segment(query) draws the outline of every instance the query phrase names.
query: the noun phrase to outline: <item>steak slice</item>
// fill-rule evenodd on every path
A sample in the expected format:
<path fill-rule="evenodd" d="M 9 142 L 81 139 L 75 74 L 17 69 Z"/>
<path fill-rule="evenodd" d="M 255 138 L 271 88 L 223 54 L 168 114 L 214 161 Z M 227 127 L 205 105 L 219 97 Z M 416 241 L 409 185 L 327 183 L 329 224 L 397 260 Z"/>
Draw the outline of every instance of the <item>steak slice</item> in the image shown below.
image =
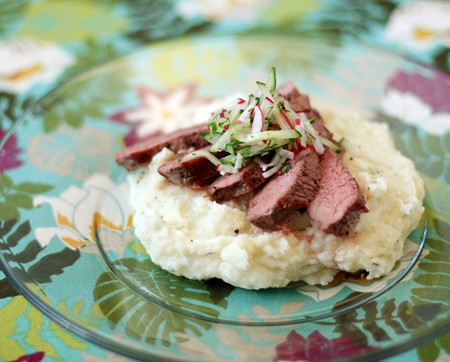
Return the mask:
<path fill-rule="evenodd" d="M 278 88 L 278 90 L 283 97 L 288 100 L 291 107 L 294 111 L 299 112 L 305 111 L 311 109 L 310 101 L 308 95 L 300 93 L 295 85 L 292 81 L 288 81 Z"/>
<path fill-rule="evenodd" d="M 167 134 L 162 134 L 156 137 L 151 137 L 149 140 L 141 142 L 126 148 L 115 155 L 115 159 L 118 165 L 123 166 L 130 171 L 132 171 L 144 166 L 151 162 L 153 156 L 159 152 L 165 147 L 176 153 L 186 151 L 191 148 L 197 149 L 207 146 L 209 143 L 202 137 L 201 133 L 209 130 L 207 123 L 202 125 L 180 130 Z"/>
<path fill-rule="evenodd" d="M 316 109 L 311 107 L 309 96 L 300 92 L 296 87 L 294 83 L 289 81 L 279 87 L 278 90 L 283 97 L 288 100 L 291 107 L 295 112 L 304 112 L 307 118 L 310 120 L 314 118 L 315 122 L 312 124 L 315 130 L 322 136 L 328 139 L 332 140 L 333 134 L 324 126 L 324 120 Z"/>
<path fill-rule="evenodd" d="M 270 179 L 258 190 L 250 201 L 247 216 L 248 221 L 263 229 L 273 230 L 282 228 L 282 223 L 289 218 L 290 215 L 298 209 L 307 207 L 309 203 L 315 196 L 319 187 L 319 181 L 321 174 L 321 168 L 318 155 L 314 150 L 306 149 L 299 153 L 291 166 L 290 170 L 284 174 L 274 176 Z"/>
<path fill-rule="evenodd" d="M 187 161 L 180 161 L 180 157 L 177 158 L 162 165 L 158 168 L 158 172 L 167 179 L 174 184 L 179 185 L 191 186 L 200 184 L 201 181 L 220 175 L 220 172 L 216 170 L 216 166 L 204 157 L 198 157 L 186 160 Z M 206 146 L 200 150 L 208 150 L 211 146 Z"/>
<path fill-rule="evenodd" d="M 207 187 L 207 191 L 211 195 L 211 199 L 220 203 L 243 195 L 255 189 L 267 180 L 262 175 L 262 169 L 255 161 L 250 161 L 236 173 L 228 173 L 219 177 Z"/>
<path fill-rule="evenodd" d="M 328 130 L 324 124 L 324 121 L 320 114 L 316 109 L 312 108 L 304 111 L 306 116 L 309 120 L 314 119 L 315 119 L 314 123 L 312 123 L 313 128 L 322 136 L 332 141 L 338 146 L 341 147 L 341 145 L 337 142 L 333 140 L 333 134 Z"/>
<path fill-rule="evenodd" d="M 311 217 L 319 226 L 324 232 L 340 236 L 348 235 L 356 226 L 360 218 L 361 213 L 366 212 L 365 203 L 365 198 L 361 191 L 357 182 L 343 163 L 338 155 L 327 147 L 320 159 L 320 164 L 322 169 L 322 173 L 317 194 L 308 207 L 308 211 Z"/>
<path fill-rule="evenodd" d="M 293 81 L 288 81 L 284 83 L 279 87 L 278 86 L 278 90 L 283 98 L 287 99 L 290 102 L 301 95 Z M 308 101 L 308 108 L 310 107 L 309 104 L 309 98 Z"/>

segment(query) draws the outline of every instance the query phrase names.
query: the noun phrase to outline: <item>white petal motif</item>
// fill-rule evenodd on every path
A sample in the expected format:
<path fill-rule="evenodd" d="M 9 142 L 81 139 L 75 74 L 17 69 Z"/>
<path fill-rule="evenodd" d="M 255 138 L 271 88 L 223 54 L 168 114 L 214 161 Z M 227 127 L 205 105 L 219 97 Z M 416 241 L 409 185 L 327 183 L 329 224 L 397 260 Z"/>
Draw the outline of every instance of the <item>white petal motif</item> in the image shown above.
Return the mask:
<path fill-rule="evenodd" d="M 402 92 L 396 89 L 390 89 L 383 97 L 381 103 L 384 112 L 389 115 L 400 119 L 411 125 L 421 125 L 425 120 L 431 116 L 432 112 L 432 107 L 414 94 L 409 92 Z"/>
<path fill-rule="evenodd" d="M 204 123 L 207 117 L 199 120 L 195 117 L 199 108 L 203 105 L 212 103 L 210 99 L 197 100 L 194 96 L 195 90 L 195 86 L 191 85 L 185 85 L 173 89 L 165 93 L 159 93 L 152 89 L 143 86 L 139 88 L 139 97 L 142 103 L 140 107 L 122 112 L 121 117 L 126 122 L 136 124 L 136 132 L 139 137 L 143 138 L 159 131 L 167 132 L 171 132 L 179 128 L 186 128 L 198 123 Z"/>
<path fill-rule="evenodd" d="M 410 1 L 398 7 L 392 14 L 388 22 L 386 29 L 385 36 L 388 41 L 394 42 L 406 48 L 413 50 L 417 50 L 426 49 L 438 43 L 449 46 L 450 44 L 450 1 L 426 1 L 420 0 L 418 1 Z"/>
<path fill-rule="evenodd" d="M 46 203 L 50 205 L 57 226 L 37 228 L 35 232 L 35 236 L 41 245 L 45 246 L 56 236 L 71 248 L 78 248 L 94 241 L 92 235 L 93 230 L 91 228 L 95 219 L 95 214 L 100 212 L 105 201 L 109 196 L 109 192 L 114 186 L 113 182 L 106 175 L 100 174 L 96 174 L 84 183 L 82 187 L 71 186 L 57 197 L 51 197 L 39 196 L 34 199 L 35 206 Z M 112 221 L 120 225 L 125 221 L 121 218 Z"/>
<path fill-rule="evenodd" d="M 35 231 L 36 240 L 40 243 L 41 246 L 47 246 L 56 235 L 60 240 L 69 239 L 75 239 L 73 240 L 79 239 L 80 235 L 73 230 L 67 227 L 66 228 L 60 227 L 52 227 L 46 228 L 37 228 Z M 75 249 L 73 246 L 66 244 L 70 249 Z"/>
<path fill-rule="evenodd" d="M 56 79 L 64 70 L 75 62 L 74 56 L 53 44 L 26 38 L 18 38 L 8 42 L 0 42 L 0 90 L 6 92 L 15 94 L 28 91 L 31 87 L 37 83 L 49 83 Z"/>
<path fill-rule="evenodd" d="M 200 16 L 209 21 L 226 22 L 235 22 L 238 20 L 247 23 L 251 23 L 257 20 L 264 7 L 270 3 L 270 0 L 200 0 L 188 1 L 184 0 L 176 3 L 175 9 L 184 19 L 191 19 L 196 16 Z"/>
<path fill-rule="evenodd" d="M 424 126 L 425 131 L 426 131 L 431 134 L 436 135 L 442 135 L 448 132 L 450 132 L 450 113 L 436 113 L 431 116 L 423 126 Z"/>

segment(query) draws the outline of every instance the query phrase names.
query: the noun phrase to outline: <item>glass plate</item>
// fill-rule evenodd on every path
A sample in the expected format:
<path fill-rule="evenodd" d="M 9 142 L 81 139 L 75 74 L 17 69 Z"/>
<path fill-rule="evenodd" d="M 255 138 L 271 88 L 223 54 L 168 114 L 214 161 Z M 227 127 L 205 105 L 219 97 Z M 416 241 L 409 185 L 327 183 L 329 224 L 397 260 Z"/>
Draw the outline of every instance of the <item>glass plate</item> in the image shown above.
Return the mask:
<path fill-rule="evenodd" d="M 0 263 L 9 279 L 30 302 L 51 318 L 76 334 L 107 349 L 141 360 L 192 361 L 245 360 L 249 361 L 300 360 L 360 360 L 375 361 L 418 346 L 450 330 L 450 133 L 449 78 L 435 70 L 388 52 L 356 44 L 334 45 L 324 40 L 266 36 L 191 38 L 155 44 L 130 55 L 111 61 L 77 77 L 43 98 L 0 142 Z M 398 149 L 414 161 L 424 180 L 427 193 L 424 202 L 426 211 L 419 225 L 406 242 L 403 256 L 389 275 L 371 282 L 360 275 L 339 274 L 328 286 L 313 286 L 297 283 L 284 288 L 251 291 L 235 288 L 217 280 L 198 282 L 171 275 L 153 264 L 134 234 L 132 224 L 132 211 L 127 201 L 126 172 L 114 163 L 114 153 L 151 131 L 173 128 L 179 118 L 190 119 L 193 106 L 209 108 L 214 100 L 239 93 L 253 92 L 256 80 L 265 79 L 272 65 L 277 68 L 278 81 L 292 80 L 308 91 L 315 106 L 359 111 L 365 118 L 388 124 Z M 142 102 L 147 102 L 146 114 L 161 121 L 142 125 Z"/>

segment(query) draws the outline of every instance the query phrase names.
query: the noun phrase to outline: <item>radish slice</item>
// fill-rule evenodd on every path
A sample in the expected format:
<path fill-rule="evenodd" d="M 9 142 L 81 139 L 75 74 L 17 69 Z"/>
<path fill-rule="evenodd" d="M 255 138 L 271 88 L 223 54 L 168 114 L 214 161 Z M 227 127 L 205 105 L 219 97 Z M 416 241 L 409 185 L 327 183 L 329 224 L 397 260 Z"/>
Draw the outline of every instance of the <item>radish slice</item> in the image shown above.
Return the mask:
<path fill-rule="evenodd" d="M 262 175 L 264 178 L 268 178 L 276 173 L 286 161 L 286 158 L 282 158 L 275 166 L 266 171 L 262 173 Z"/>
<path fill-rule="evenodd" d="M 256 106 L 256 111 L 253 120 L 252 129 L 252 133 L 255 133 L 263 131 L 264 127 L 264 116 L 262 111 L 259 105 Z"/>
<path fill-rule="evenodd" d="M 280 149 L 279 153 L 281 153 L 279 154 L 285 157 L 285 158 L 293 160 L 295 157 L 295 156 L 294 152 L 283 149 Z"/>
<path fill-rule="evenodd" d="M 247 159 L 262 156 L 271 157 L 271 161 L 267 164 L 256 158 L 263 169 L 265 177 L 269 177 L 278 171 L 285 161 L 294 159 L 296 154 L 301 150 L 310 147 L 316 150 L 317 154 L 323 154 L 325 145 L 338 152 L 342 150 L 332 142 L 321 137 L 314 128 L 304 113 L 297 113 L 292 110 L 288 100 L 284 99 L 276 89 L 276 73 L 273 67 L 266 83 L 257 82 L 258 89 L 256 93 L 249 95 L 248 100 L 237 98 L 230 103 L 212 113 L 208 121 L 211 130 L 202 135 L 212 145 L 209 151 L 214 154 L 219 151 L 229 152 L 227 156 L 222 157 L 219 161 L 218 168 L 221 173 L 231 172 L 235 173 L 245 164 Z"/>

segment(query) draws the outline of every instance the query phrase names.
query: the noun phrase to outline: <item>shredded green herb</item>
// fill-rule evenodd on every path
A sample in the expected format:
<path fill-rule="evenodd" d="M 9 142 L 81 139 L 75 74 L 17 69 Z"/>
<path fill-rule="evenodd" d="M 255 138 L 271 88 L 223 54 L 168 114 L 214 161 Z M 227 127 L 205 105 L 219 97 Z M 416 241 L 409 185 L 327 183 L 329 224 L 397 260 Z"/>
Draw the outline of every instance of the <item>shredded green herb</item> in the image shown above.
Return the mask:
<path fill-rule="evenodd" d="M 273 67 L 266 83 L 257 82 L 258 90 L 255 94 L 250 94 L 247 100 L 240 98 L 236 99 L 212 113 L 208 121 L 210 131 L 201 134 L 211 145 L 208 158 L 216 165 L 218 170 L 222 172 L 236 172 L 245 165 L 248 159 L 253 159 L 261 165 L 264 177 L 269 177 L 276 172 L 285 173 L 290 170 L 291 161 L 301 150 L 312 146 L 319 154 L 324 151 L 323 139 L 310 124 L 314 123 L 315 119 L 308 120 L 304 113 L 297 114 L 291 107 L 288 100 L 283 98 L 276 88 L 276 71 Z M 223 151 L 227 152 L 227 155 L 219 159 L 212 155 Z M 200 153 L 184 156 L 184 161 L 189 157 L 198 157 Z M 260 158 L 264 156 L 264 161 Z"/>

